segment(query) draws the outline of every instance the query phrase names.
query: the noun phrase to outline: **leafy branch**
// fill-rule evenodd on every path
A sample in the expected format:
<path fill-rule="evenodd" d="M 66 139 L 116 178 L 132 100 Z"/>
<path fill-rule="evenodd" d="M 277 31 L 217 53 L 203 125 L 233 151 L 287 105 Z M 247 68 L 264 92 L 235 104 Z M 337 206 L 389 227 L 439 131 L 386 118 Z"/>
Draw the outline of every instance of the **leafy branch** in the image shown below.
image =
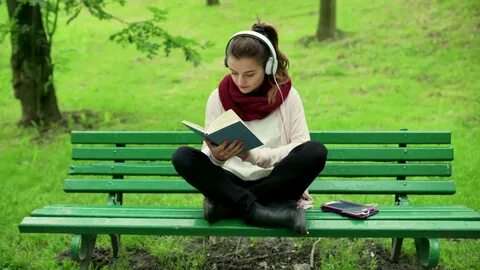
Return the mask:
<path fill-rule="evenodd" d="M 60 0 L 56 0 L 55 5 L 53 5 L 48 1 L 45 2 L 46 15 L 45 16 L 45 25 L 47 36 L 47 40 L 50 45 L 51 46 L 53 38 L 57 25 L 59 8 Z M 53 12 L 54 17 L 52 21 L 50 20 L 50 16 Z"/>
<path fill-rule="evenodd" d="M 82 10 L 86 10 L 93 16 L 100 20 L 114 20 L 124 25 L 124 28 L 116 33 L 110 35 L 109 39 L 123 46 L 131 45 L 135 46 L 137 50 L 144 54 L 149 58 L 157 56 L 162 49 L 165 55 L 169 56 L 172 50 L 178 49 L 183 52 L 186 61 L 190 62 L 195 66 L 200 65 L 200 55 L 197 50 L 212 46 L 210 43 L 200 44 L 193 39 L 172 35 L 159 24 L 167 19 L 167 12 L 154 6 L 147 9 L 153 14 L 151 19 L 133 22 L 129 22 L 106 11 L 106 6 L 115 2 L 124 7 L 126 0 L 111 0 L 107 2 L 106 0 L 17 0 L 21 4 L 40 5 L 43 11 L 43 18 L 48 42 L 51 46 L 54 34 L 57 27 L 59 11 L 63 10 L 69 17 L 66 21 L 67 25 L 77 18 Z M 7 34 L 11 31 L 15 31 L 15 23 L 13 19 L 5 23 L 0 23 L 0 43 L 4 40 Z M 3 0 L 0 0 L 1 5 Z"/>
<path fill-rule="evenodd" d="M 204 47 L 200 45 L 194 40 L 178 36 L 173 36 L 160 27 L 155 24 L 152 20 L 138 22 L 128 23 L 124 29 L 110 36 L 111 40 L 123 45 L 131 44 L 135 45 L 138 50 L 146 54 L 150 58 L 157 55 L 159 50 L 163 48 L 163 50 L 166 56 L 170 54 L 172 49 L 181 49 L 183 52 L 187 61 L 192 62 L 196 67 L 200 62 L 200 57 L 198 52 L 193 47 L 197 46 Z M 162 41 L 161 43 L 157 41 L 158 39 Z"/>
<path fill-rule="evenodd" d="M 186 61 L 193 63 L 194 67 L 200 65 L 200 55 L 196 48 L 203 48 L 211 46 L 207 43 L 202 45 L 192 39 L 172 35 L 158 24 L 166 20 L 167 11 L 154 7 L 148 7 L 149 11 L 153 14 L 152 18 L 148 20 L 133 22 L 128 22 L 105 11 L 105 4 L 103 0 L 82 0 L 83 4 L 91 14 L 101 20 L 113 19 L 125 25 L 123 29 L 116 33 L 112 34 L 109 39 L 123 46 L 134 45 L 137 50 L 145 54 L 148 58 L 152 58 L 157 55 L 162 48 L 166 56 L 170 55 L 172 49 L 179 49 L 183 51 Z M 124 6 L 125 0 L 114 0 Z M 76 13 L 69 19 L 69 21 L 80 12 L 77 7 Z"/>

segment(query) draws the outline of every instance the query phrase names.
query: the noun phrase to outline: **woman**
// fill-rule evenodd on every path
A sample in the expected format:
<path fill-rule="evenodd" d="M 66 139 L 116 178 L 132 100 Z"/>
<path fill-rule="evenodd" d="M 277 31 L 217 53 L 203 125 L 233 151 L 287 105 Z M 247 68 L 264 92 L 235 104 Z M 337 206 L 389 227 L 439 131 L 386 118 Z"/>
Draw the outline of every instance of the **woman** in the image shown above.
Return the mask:
<path fill-rule="evenodd" d="M 324 168 L 327 156 L 327 150 L 324 145 L 318 142 L 310 141 L 309 133 L 300 96 L 293 86 L 287 71 L 289 63 L 285 55 L 279 50 L 277 32 L 273 27 L 264 23 L 255 23 L 252 27 L 252 31 L 244 31 L 234 34 L 226 46 L 225 64 L 230 70 L 230 74 L 226 75 L 209 97 L 206 107 L 206 128 L 217 117 L 228 109 L 233 109 L 245 123 L 263 142 L 265 146 L 245 152 L 242 151 L 243 145 L 241 141 L 225 142 L 220 145 L 215 145 L 206 139 L 201 151 L 185 146 L 181 147 L 173 154 L 172 161 L 175 168 L 182 177 L 204 195 L 204 218 L 211 223 L 228 218 L 241 218 L 248 224 L 257 226 L 286 228 L 301 234 L 306 234 L 305 209 L 313 202 L 306 189 Z"/>

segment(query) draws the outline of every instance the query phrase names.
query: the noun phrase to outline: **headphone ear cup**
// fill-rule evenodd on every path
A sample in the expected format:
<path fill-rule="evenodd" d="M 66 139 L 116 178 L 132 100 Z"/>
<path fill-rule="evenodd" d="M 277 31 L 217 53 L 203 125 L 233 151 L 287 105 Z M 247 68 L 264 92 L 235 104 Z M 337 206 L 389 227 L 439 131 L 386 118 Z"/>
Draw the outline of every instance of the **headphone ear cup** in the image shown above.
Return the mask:
<path fill-rule="evenodd" d="M 228 69 L 227 57 L 224 58 L 224 63 L 225 67 L 227 67 Z"/>
<path fill-rule="evenodd" d="M 265 72 L 267 75 L 271 75 L 275 73 L 272 73 L 272 69 L 274 64 L 273 57 L 269 57 L 266 63 L 265 68 Z"/>
<path fill-rule="evenodd" d="M 272 69 L 272 74 L 276 74 L 278 66 L 278 61 L 274 61 L 272 57 L 272 67 L 271 71 Z"/>

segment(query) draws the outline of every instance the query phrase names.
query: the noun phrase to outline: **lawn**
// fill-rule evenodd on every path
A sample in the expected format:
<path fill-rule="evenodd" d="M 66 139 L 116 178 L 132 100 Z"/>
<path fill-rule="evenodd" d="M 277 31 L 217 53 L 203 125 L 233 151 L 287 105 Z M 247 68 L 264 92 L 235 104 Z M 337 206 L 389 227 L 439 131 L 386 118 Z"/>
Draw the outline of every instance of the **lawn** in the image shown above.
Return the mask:
<path fill-rule="evenodd" d="M 341 38 L 319 44 L 311 38 L 316 31 L 319 1 L 246 1 L 220 0 L 220 6 L 208 7 L 201 0 L 175 1 L 128 1 L 125 7 L 112 5 L 107 9 L 126 20 L 138 20 L 149 16 L 147 5 L 168 10 L 168 20 L 162 25 L 172 33 L 193 38 L 202 43 L 208 41 L 212 43 L 211 47 L 201 50 L 202 63 L 198 68 L 185 61 L 181 52 L 174 52 L 168 57 L 147 58 L 131 47 L 122 47 L 108 40 L 108 36 L 122 27 L 117 22 L 99 21 L 84 12 L 68 26 L 64 15 L 60 19 L 52 53 L 55 66 L 55 84 L 60 107 L 63 112 L 80 115 L 80 123 L 72 123 L 72 129 L 123 130 L 185 130 L 180 121 L 185 119 L 199 123 L 203 122 L 205 100 L 228 70 L 223 65 L 225 43 L 232 33 L 249 28 L 257 16 L 277 27 L 280 37 L 280 47 L 288 56 L 291 64 L 290 75 L 303 100 L 309 128 L 315 130 L 445 130 L 452 131 L 455 154 L 453 177 L 457 185 L 457 193 L 447 198 L 436 196 L 411 197 L 412 204 L 461 204 L 480 211 L 480 198 L 478 190 L 480 178 L 480 55 L 480 2 L 475 0 L 414 1 L 410 0 L 338 1 L 337 26 L 342 32 Z M 0 46 L 0 171 L 3 177 L 0 183 L 0 269 L 75 269 L 75 265 L 65 260 L 61 266 L 54 259 L 69 246 L 71 237 L 66 235 L 20 235 L 17 228 L 18 223 L 34 209 L 49 204 L 105 204 L 105 196 L 82 194 L 65 194 L 62 190 L 71 152 L 68 132 L 57 130 L 41 135 L 34 129 L 21 129 L 16 126 L 21 111 L 19 102 L 13 96 L 9 63 L 10 48 L 8 38 Z M 141 250 L 153 256 L 166 268 L 204 268 L 207 260 L 202 252 L 188 252 L 200 242 L 195 238 L 126 236 L 124 242 L 125 255 L 119 264 L 120 269 L 132 267 L 132 259 Z M 380 262 L 375 260 L 365 263 L 366 250 L 372 245 L 389 247 L 389 239 L 349 240 L 322 239 L 318 245 L 322 269 L 376 268 Z M 480 240 L 440 240 L 441 256 L 440 269 L 474 269 L 480 267 Z M 192 195 L 185 197 L 145 195 L 125 196 L 128 204 L 172 204 L 178 201 L 185 205 L 200 206 L 201 197 Z M 406 241 L 402 259 L 407 269 L 415 264 L 413 242 Z M 394 198 L 374 196 L 360 199 L 391 204 Z M 0 2 L 0 22 L 7 19 L 5 3 Z M 316 205 L 335 196 L 315 196 Z M 299 239 L 295 244 L 298 250 L 311 242 Z M 108 249 L 108 239 L 101 237 L 98 245 Z M 250 245 L 261 245 L 254 240 Z"/>

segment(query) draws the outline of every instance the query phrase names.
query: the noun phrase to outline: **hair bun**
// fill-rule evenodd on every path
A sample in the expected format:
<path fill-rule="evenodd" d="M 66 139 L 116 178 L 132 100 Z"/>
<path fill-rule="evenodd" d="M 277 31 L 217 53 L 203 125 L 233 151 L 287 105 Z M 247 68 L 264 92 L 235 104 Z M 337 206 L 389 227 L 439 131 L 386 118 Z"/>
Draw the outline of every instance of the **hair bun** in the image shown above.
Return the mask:
<path fill-rule="evenodd" d="M 254 23 L 251 29 L 254 31 L 259 33 L 265 36 L 269 39 L 272 44 L 276 44 L 273 46 L 277 46 L 278 42 L 278 36 L 276 31 L 274 27 L 265 23 L 261 22 L 256 22 L 258 23 Z"/>
<path fill-rule="evenodd" d="M 265 25 L 259 24 L 254 24 L 252 28 L 252 30 L 261 34 L 267 37 L 268 39 L 269 37 L 266 30 Z"/>

